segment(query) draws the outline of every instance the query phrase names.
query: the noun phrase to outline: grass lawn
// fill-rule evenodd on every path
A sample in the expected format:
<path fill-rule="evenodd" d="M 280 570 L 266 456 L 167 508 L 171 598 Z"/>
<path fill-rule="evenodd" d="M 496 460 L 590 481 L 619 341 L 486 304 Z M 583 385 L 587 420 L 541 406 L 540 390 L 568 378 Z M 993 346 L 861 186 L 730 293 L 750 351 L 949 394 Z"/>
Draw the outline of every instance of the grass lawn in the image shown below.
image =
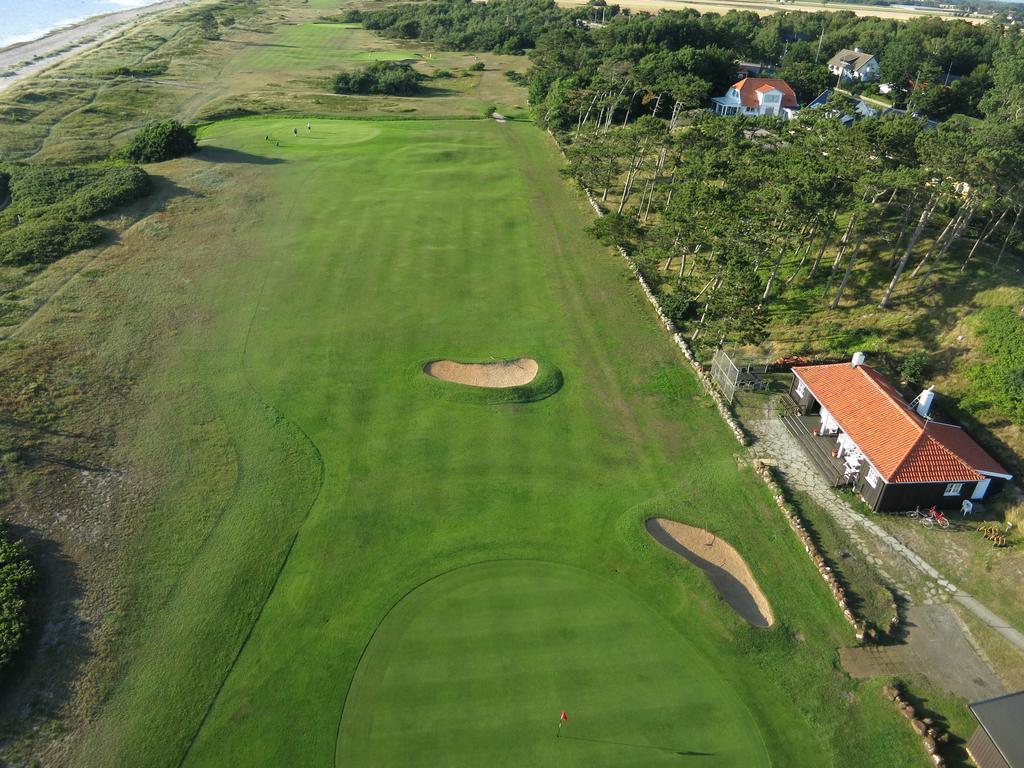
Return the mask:
<path fill-rule="evenodd" d="M 398 744 L 387 732 L 426 715 L 451 723 L 447 746 L 468 763 L 478 753 L 494 764 L 654 764 L 663 752 L 588 742 L 552 743 L 559 708 L 575 712 L 572 735 L 714 754 L 705 765 L 761 764 L 766 750 L 773 765 L 927 764 L 916 740 L 874 684 L 852 681 L 836 668 L 836 645 L 853 641 L 850 630 L 762 484 L 736 457 L 738 447 L 659 327 L 623 263 L 582 231 L 591 214 L 560 177 L 558 150 L 534 126 L 483 121 L 314 121 L 313 132 L 292 136 L 295 119 L 244 119 L 210 125 L 196 157 L 155 167 L 191 194 L 145 246 L 145 256 L 164 270 L 185 259 L 203 266 L 169 283 L 188 301 L 190 324 L 153 337 L 157 362 L 135 389 L 119 461 L 155 484 L 153 503 L 140 511 L 124 588 L 131 592 L 123 667 L 73 755 L 81 765 L 305 765 L 388 763 L 406 745 L 443 747 L 426 734 Z M 754 630 L 732 613 L 701 573 L 650 541 L 641 524 L 652 514 L 712 527 L 745 555 L 779 618 L 772 630 Z M 538 403 L 486 405 L 437 397 L 416 365 L 422 360 L 510 358 L 524 355 L 549 361 L 565 374 L 562 390 Z M 404 658 L 442 631 L 462 636 L 433 664 L 410 661 L 396 691 L 388 647 Z M 75 292 L 83 314 L 104 296 L 99 278 Z M 463 669 L 473 680 L 449 688 L 426 684 L 445 670 Z M 149 306 L 140 301 L 119 304 L 119 318 L 146 317 Z M 521 571 L 477 564 L 509 560 L 551 562 Z M 488 710 L 502 685 L 522 694 Z M 484 615 L 458 610 L 459 599 L 476 600 Z M 117 350 L 116 336 L 95 351 L 100 360 Z M 372 730 L 346 727 L 372 716 Z"/>

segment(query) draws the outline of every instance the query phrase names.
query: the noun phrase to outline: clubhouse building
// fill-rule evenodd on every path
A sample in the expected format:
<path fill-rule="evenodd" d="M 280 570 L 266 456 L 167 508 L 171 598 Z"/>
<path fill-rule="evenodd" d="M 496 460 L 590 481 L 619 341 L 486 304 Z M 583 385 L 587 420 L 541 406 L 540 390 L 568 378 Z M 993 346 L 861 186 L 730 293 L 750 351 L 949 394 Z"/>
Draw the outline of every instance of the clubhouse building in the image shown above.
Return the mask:
<path fill-rule="evenodd" d="M 930 387 L 909 404 L 883 376 L 865 363 L 864 354 L 856 353 L 850 362 L 792 367 L 793 379 L 787 398 L 792 412 L 783 417 L 786 426 L 834 487 L 852 487 L 874 511 L 893 512 L 936 506 L 942 509 L 960 509 L 964 502 L 985 499 L 1013 477 L 958 425 L 937 421 L 930 414 L 935 394 Z"/>

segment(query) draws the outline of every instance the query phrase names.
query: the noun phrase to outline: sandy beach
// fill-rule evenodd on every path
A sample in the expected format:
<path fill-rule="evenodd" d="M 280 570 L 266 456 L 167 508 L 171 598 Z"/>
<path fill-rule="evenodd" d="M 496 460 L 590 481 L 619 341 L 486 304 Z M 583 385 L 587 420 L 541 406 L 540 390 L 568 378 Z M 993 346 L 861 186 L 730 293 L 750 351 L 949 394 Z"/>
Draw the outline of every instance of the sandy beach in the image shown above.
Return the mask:
<path fill-rule="evenodd" d="M 151 5 L 118 11 L 93 17 L 73 25 L 52 32 L 38 39 L 14 44 L 0 50 L 0 74 L 14 72 L 0 78 L 0 91 L 29 76 L 54 66 L 72 56 L 92 48 L 113 36 L 128 23 L 143 16 L 159 12 L 188 2 L 188 0 L 165 0 Z"/>

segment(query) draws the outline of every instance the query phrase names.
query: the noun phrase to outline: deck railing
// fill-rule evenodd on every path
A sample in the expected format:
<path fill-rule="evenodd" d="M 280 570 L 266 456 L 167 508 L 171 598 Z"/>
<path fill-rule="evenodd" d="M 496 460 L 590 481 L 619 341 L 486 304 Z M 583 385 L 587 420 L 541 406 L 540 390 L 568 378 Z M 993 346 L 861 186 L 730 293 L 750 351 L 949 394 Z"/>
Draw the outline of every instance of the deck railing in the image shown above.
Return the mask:
<path fill-rule="evenodd" d="M 817 436 L 812 433 L 798 416 L 783 414 L 780 418 L 788 430 L 797 440 L 831 486 L 837 488 L 849 485 L 850 481 L 842 468 Z"/>

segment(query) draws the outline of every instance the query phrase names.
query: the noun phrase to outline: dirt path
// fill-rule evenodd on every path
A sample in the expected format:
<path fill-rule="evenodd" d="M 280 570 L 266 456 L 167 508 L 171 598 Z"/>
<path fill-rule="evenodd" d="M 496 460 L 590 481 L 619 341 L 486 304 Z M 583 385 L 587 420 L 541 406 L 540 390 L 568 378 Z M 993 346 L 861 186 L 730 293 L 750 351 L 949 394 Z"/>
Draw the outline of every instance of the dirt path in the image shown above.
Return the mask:
<path fill-rule="evenodd" d="M 649 518 L 645 524 L 648 533 L 663 546 L 700 568 L 706 575 L 727 603 L 746 621 L 754 626 L 765 628 L 774 624 L 774 616 L 768 601 L 746 563 L 737 551 L 726 541 L 703 529 L 659 518 Z"/>
<path fill-rule="evenodd" d="M 961 629 L 958 620 L 949 606 L 934 604 L 910 607 L 907 617 L 908 632 L 905 644 L 840 649 L 840 658 L 844 668 L 853 677 L 864 678 L 913 672 L 923 675 L 936 685 L 952 692 L 969 701 L 976 701 L 997 696 L 1005 692 L 1004 687 L 989 667 L 974 651 Z"/>

